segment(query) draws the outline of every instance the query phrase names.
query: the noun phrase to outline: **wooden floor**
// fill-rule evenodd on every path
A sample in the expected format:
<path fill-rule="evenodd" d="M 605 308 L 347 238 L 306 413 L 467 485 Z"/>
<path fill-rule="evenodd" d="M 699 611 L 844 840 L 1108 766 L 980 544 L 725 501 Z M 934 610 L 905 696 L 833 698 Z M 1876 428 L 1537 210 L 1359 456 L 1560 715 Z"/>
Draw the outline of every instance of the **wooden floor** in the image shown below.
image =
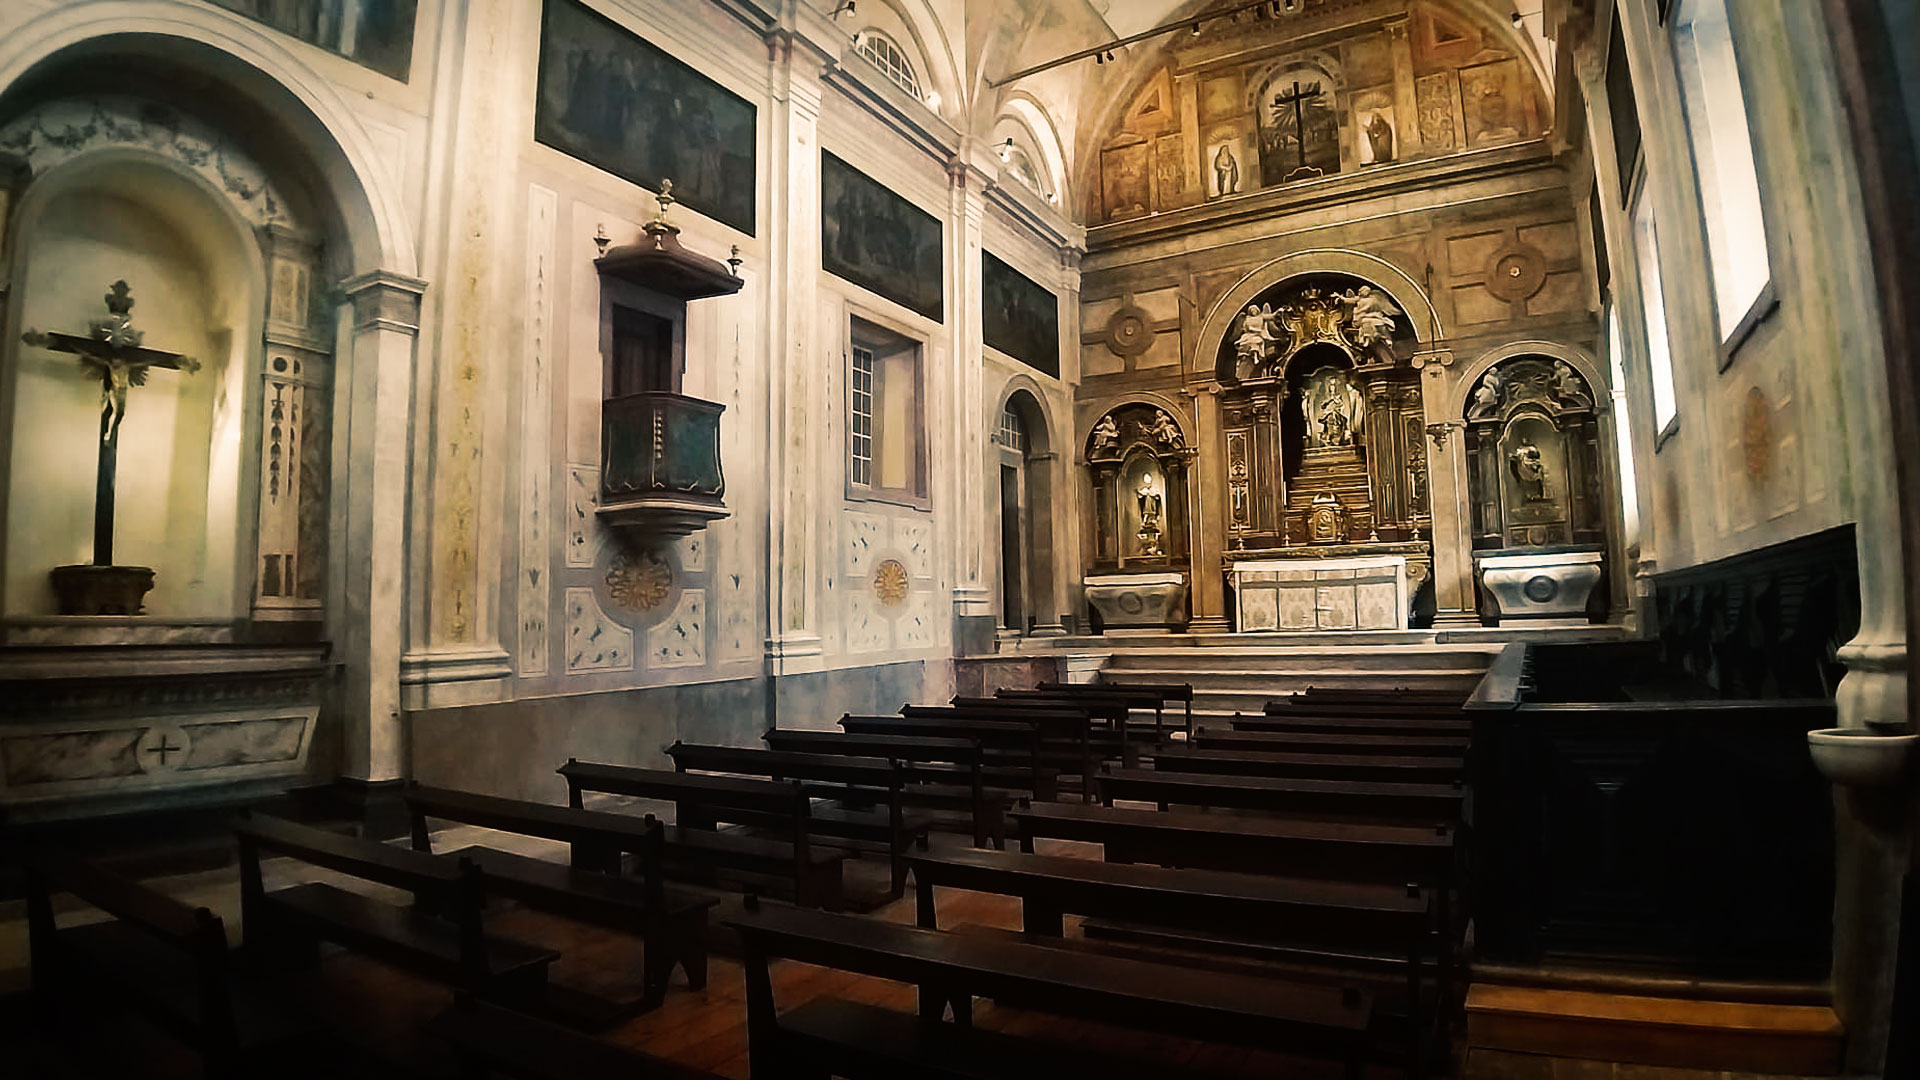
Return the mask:
<path fill-rule="evenodd" d="M 329 951 L 320 965 L 286 980 L 286 992 L 343 1038 L 340 1064 L 310 1066 L 284 1075 L 447 1077 L 454 1074 L 445 1050 L 419 1029 L 451 1001 L 447 988 L 358 956 Z M 38 1024 L 24 999 L 0 999 L 0 1061 L 9 1063 L 4 1075 L 38 1078 L 133 1077 L 155 1080 L 198 1076 L 197 1060 L 161 1033 L 101 1002 L 98 1012 L 59 1024 Z M 749 1076 L 742 969 L 725 956 L 715 956 L 706 989 L 692 992 L 679 973 L 663 1006 L 605 1030 L 600 1037 L 727 1077 Z M 1099 1048 L 1149 1062 L 1202 1068 L 1224 1077 L 1336 1077 L 1341 1070 L 1329 1063 L 1151 1034 L 982 1004 L 975 1012 L 979 1026 Z M 552 982 L 614 996 L 637 992 L 641 950 L 636 938 L 510 908 L 490 918 L 491 929 L 551 946 L 563 955 L 552 971 Z M 1479 1051 L 1464 1063 L 1466 1076 L 1496 1080 L 1766 1080 L 1687 1070 L 1670 1070 Z M 827 994 L 907 1012 L 916 1006 L 912 986 L 781 961 L 774 968 L 775 997 L 784 1009 Z M 1019 905 L 1014 899 L 943 889 L 937 899 L 941 927 L 1019 928 Z M 912 893 L 874 912 L 876 918 L 909 923 L 915 918 Z M 1097 847 L 1042 841 L 1043 853 L 1097 857 Z M 1369 1070 L 1369 1079 L 1401 1076 L 1398 1067 L 1382 1063 Z"/>

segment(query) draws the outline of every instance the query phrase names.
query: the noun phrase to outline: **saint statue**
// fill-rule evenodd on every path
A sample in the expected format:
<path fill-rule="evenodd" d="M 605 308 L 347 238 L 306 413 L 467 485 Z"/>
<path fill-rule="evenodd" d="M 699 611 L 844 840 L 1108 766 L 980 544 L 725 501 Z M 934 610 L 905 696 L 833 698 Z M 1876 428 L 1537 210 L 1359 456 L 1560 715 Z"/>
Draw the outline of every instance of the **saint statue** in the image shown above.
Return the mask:
<path fill-rule="evenodd" d="M 1374 164 L 1388 163 L 1394 159 L 1394 130 L 1381 112 L 1375 111 L 1364 130 L 1367 136 Z"/>
<path fill-rule="evenodd" d="M 1216 179 L 1217 195 L 1222 196 L 1236 194 L 1239 186 L 1239 165 L 1232 153 L 1229 145 L 1223 143 L 1215 157 L 1213 164 Z"/>
<path fill-rule="evenodd" d="M 1306 426 L 1308 447 L 1339 447 L 1357 443 L 1364 421 L 1364 396 L 1345 371 L 1331 367 L 1320 369 L 1306 380 L 1301 393 L 1301 407 Z"/>
<path fill-rule="evenodd" d="M 1162 497 L 1155 488 L 1151 476 L 1144 476 L 1136 492 L 1141 524 L 1136 536 L 1140 543 L 1142 556 L 1159 556 L 1163 554 L 1160 524 L 1162 508 Z"/>
<path fill-rule="evenodd" d="M 1526 501 L 1530 503 L 1550 501 L 1546 490 L 1547 468 L 1542 451 L 1533 443 L 1524 443 L 1513 450 L 1509 456 L 1509 467 L 1520 484 L 1520 489 Z"/>

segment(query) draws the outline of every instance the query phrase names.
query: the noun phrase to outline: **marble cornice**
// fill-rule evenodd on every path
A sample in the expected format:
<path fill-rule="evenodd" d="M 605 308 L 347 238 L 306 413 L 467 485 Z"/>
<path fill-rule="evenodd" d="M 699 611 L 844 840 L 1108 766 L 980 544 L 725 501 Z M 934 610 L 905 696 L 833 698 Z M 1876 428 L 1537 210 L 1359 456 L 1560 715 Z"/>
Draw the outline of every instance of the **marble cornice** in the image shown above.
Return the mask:
<path fill-rule="evenodd" d="M 1466 153 L 1404 163 L 1267 189 L 1252 194 L 1211 201 L 1187 208 L 1089 228 L 1087 234 L 1089 254 L 1104 254 L 1151 242 L 1175 239 L 1239 224 L 1335 206 L 1349 206 L 1365 200 L 1382 200 L 1412 192 L 1558 168 L 1550 143 L 1544 138 Z"/>
<path fill-rule="evenodd" d="M 53 680 L 118 681 L 190 678 L 284 676 L 313 678 L 325 675 L 332 667 L 330 646 L 324 643 L 280 645 L 231 645 L 209 644 L 175 645 L 39 646 L 0 646 L 0 686 L 17 682 Z"/>
<path fill-rule="evenodd" d="M 930 108 L 889 83 L 878 85 L 849 71 L 845 57 L 826 61 L 822 81 L 944 166 L 955 160 L 961 152 L 962 140 L 960 132 Z M 863 57 L 854 62 L 866 63 Z M 848 56 L 854 55 L 849 45 Z"/>

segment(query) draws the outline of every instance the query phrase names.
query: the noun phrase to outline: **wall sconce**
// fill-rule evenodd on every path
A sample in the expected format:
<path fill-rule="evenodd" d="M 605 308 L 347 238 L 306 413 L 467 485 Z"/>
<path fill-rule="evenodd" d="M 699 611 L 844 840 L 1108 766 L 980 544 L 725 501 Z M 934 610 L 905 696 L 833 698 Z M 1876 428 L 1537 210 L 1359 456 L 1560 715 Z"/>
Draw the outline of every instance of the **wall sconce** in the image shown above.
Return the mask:
<path fill-rule="evenodd" d="M 855 0 L 842 0 L 831 13 L 831 17 L 837 18 L 843 15 L 850 16 L 856 14 L 856 7 Z"/>
<path fill-rule="evenodd" d="M 1008 137 L 998 148 L 998 155 L 1003 162 L 1010 161 L 1011 152 L 1014 144 L 1012 138 Z"/>
<path fill-rule="evenodd" d="M 933 110 L 938 111 L 941 106 L 943 100 L 941 94 L 936 90 L 931 90 L 926 94 L 925 101 L 928 108 Z"/>

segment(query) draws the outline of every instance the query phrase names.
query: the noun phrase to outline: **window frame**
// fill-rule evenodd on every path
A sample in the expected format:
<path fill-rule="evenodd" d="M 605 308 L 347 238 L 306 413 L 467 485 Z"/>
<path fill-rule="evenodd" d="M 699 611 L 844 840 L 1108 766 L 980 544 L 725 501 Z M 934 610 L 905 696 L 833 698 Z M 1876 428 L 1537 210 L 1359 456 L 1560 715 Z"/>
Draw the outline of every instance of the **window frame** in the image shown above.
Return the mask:
<path fill-rule="evenodd" d="M 876 27 L 869 27 L 860 32 L 860 43 L 853 49 L 885 76 L 892 85 L 919 100 L 924 100 L 925 91 L 922 89 L 910 55 L 893 37 Z M 876 43 L 883 45 L 885 50 L 869 50 Z"/>
<path fill-rule="evenodd" d="M 1653 452 L 1658 455 L 1679 429 L 1681 417 L 1672 343 L 1671 322 L 1668 314 L 1658 239 L 1660 228 L 1643 156 L 1639 161 L 1627 208 L 1628 226 L 1634 254 L 1635 274 L 1639 304 L 1641 345 L 1648 370 L 1656 431 Z M 1660 416 L 1660 374 L 1657 370 L 1653 338 L 1654 324 L 1648 301 L 1650 294 L 1658 298 L 1659 330 L 1668 392 L 1672 402 L 1672 413 L 1663 421 Z M 1644 243 L 1640 218 L 1643 208 L 1646 213 L 1650 244 Z M 1652 272 L 1651 293 L 1648 280 L 1649 268 Z"/>
<path fill-rule="evenodd" d="M 846 378 L 843 467 L 845 479 L 845 497 L 848 501 L 888 503 L 923 510 L 930 510 L 930 457 L 926 395 L 926 342 L 867 311 L 849 309 L 845 324 L 843 372 Z M 906 464 L 906 486 L 885 486 L 879 482 L 885 467 L 883 453 L 889 431 L 885 403 L 890 369 L 896 370 L 904 357 L 911 372 L 908 416 L 911 459 Z M 856 396 L 862 393 L 855 383 L 856 355 L 865 351 L 871 358 L 871 378 L 864 394 L 868 404 L 866 481 L 856 480 Z"/>
<path fill-rule="evenodd" d="M 1742 66 L 1737 42 L 1733 40 L 1732 28 L 1737 16 L 1725 0 L 1662 0 L 1661 21 L 1665 25 L 1668 57 L 1674 69 L 1701 222 L 1708 276 L 1714 302 L 1712 324 L 1717 342 L 1716 371 L 1726 372 L 1755 331 L 1779 306 L 1770 230 L 1748 102 L 1739 76 Z M 1721 172 L 1716 165 L 1710 182 L 1701 159 L 1703 137 L 1711 154 L 1719 143 L 1710 118 L 1697 115 L 1708 103 L 1701 98 L 1707 91 L 1704 80 L 1691 78 L 1681 56 L 1683 33 L 1678 20 L 1690 3 L 1719 2 L 1728 26 L 1728 41 L 1735 77 L 1731 90 L 1738 95 L 1747 160 L 1753 164 L 1752 186 L 1759 219 L 1761 247 L 1769 274 L 1738 319 L 1725 331 L 1721 275 L 1716 268 L 1716 223 L 1721 215 L 1708 209 L 1710 199 L 1718 199 Z"/>

